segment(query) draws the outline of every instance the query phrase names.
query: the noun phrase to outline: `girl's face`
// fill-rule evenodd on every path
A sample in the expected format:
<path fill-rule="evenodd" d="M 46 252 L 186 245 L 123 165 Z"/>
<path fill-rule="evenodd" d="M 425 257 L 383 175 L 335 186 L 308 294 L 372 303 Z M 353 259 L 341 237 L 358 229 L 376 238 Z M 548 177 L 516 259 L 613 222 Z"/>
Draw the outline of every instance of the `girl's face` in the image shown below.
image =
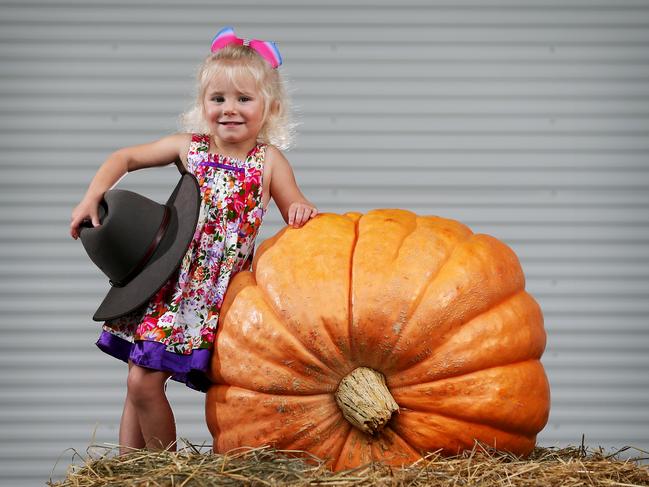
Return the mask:
<path fill-rule="evenodd" d="M 256 143 L 257 137 L 262 127 L 263 117 L 264 101 L 252 78 L 245 78 L 237 80 L 238 88 L 222 74 L 216 76 L 208 83 L 203 102 L 205 116 L 210 128 L 210 132 L 218 140 L 228 145 L 245 146 Z"/>

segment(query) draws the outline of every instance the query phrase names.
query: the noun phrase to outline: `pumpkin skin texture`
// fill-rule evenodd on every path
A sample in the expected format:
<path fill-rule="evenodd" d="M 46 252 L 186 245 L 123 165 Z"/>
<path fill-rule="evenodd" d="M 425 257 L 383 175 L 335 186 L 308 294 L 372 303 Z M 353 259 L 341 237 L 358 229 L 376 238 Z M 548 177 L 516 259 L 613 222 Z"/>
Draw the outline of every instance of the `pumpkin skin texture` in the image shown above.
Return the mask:
<path fill-rule="evenodd" d="M 421 216 L 401 209 L 378 209 L 367 213 L 319 214 L 299 229 L 286 227 L 260 245 L 254 257 L 252 271 L 241 271 L 232 278 L 223 302 L 209 375 L 213 383 L 206 396 L 206 419 L 218 454 L 239 447 L 269 445 L 282 449 L 305 450 L 325 460 L 334 471 L 378 460 L 396 466 L 412 463 L 428 451 L 440 450 L 449 456 L 474 447 L 475 439 L 501 450 L 525 456 L 535 447 L 536 435 L 547 423 L 550 401 L 549 385 L 540 361 L 546 339 L 540 307 L 525 290 L 524 276 L 516 255 L 507 245 L 488 235 L 476 234 L 459 222 L 434 216 Z M 383 373 L 387 386 L 399 408 L 380 431 L 370 435 L 351 425 L 343 416 L 334 396 L 343 378 L 361 366 Z"/>

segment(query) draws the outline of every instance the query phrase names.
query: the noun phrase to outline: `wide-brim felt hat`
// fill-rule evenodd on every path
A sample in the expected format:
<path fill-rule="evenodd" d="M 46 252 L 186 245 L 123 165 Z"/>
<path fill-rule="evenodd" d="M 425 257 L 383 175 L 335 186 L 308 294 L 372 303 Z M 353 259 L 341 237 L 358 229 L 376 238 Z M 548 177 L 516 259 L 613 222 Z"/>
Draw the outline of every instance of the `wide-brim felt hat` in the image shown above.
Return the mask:
<path fill-rule="evenodd" d="M 101 226 L 93 227 L 91 222 L 84 222 L 80 228 L 80 238 L 88 255 L 109 279 L 110 289 L 93 316 L 93 320 L 102 321 L 115 319 L 135 311 L 148 302 L 173 275 L 179 268 L 192 240 L 197 224 L 200 205 L 200 190 L 196 177 L 184 172 L 166 203 L 161 204 L 132 191 L 116 189 L 105 192 L 99 208 Z"/>

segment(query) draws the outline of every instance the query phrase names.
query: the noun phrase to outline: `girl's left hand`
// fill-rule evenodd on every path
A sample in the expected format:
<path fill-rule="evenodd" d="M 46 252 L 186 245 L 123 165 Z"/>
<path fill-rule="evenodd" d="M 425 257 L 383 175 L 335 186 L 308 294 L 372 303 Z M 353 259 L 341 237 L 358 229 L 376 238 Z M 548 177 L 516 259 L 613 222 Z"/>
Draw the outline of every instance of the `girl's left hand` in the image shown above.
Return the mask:
<path fill-rule="evenodd" d="M 317 215 L 318 211 L 316 207 L 306 203 L 294 202 L 289 206 L 288 213 L 288 224 L 293 226 L 294 228 L 298 228 L 305 224 L 309 219 Z"/>

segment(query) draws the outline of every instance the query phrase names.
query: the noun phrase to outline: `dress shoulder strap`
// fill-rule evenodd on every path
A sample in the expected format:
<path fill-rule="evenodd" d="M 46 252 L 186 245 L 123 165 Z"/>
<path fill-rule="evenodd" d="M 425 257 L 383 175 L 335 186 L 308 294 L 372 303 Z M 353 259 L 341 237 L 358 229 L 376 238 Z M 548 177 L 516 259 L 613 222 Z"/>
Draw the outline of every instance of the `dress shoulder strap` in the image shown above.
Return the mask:
<path fill-rule="evenodd" d="M 254 149 L 253 162 L 258 169 L 263 169 L 264 164 L 267 150 L 268 146 L 266 143 L 258 143 Z"/>
<path fill-rule="evenodd" d="M 189 149 L 189 153 L 209 153 L 209 146 L 210 138 L 209 134 L 202 134 L 192 133 L 192 137 Z"/>
<path fill-rule="evenodd" d="M 268 144 L 264 143 L 259 143 L 259 149 L 261 156 L 262 160 L 265 159 L 266 153 L 268 146 Z"/>

